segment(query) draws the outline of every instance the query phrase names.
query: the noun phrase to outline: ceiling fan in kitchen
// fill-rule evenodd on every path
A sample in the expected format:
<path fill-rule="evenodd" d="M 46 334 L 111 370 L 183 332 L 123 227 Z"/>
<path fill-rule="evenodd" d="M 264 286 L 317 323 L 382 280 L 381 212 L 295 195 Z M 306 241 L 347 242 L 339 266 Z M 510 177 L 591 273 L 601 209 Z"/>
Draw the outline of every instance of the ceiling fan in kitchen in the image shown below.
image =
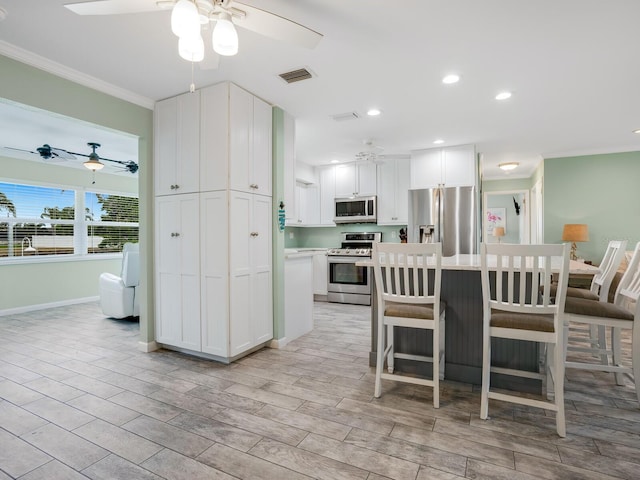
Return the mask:
<path fill-rule="evenodd" d="M 372 139 L 365 139 L 362 143 L 362 149 L 355 154 L 356 161 L 376 163 L 382 163 L 383 156 L 381 155 L 385 148 L 375 144 Z"/>
<path fill-rule="evenodd" d="M 212 34 L 213 50 L 219 54 L 227 56 L 235 55 L 238 50 L 238 37 L 235 26 L 250 30 L 262 35 L 311 49 L 315 47 L 322 38 L 322 34 L 277 14 L 233 0 L 169 0 L 165 1 L 147 0 L 101 0 L 66 4 L 65 7 L 79 15 L 109 15 L 172 10 L 171 27 L 174 34 L 179 37 L 179 53 L 182 58 L 194 62 L 202 61 L 204 57 L 204 43 L 202 37 L 202 29 L 207 27 L 210 22 L 215 23 Z"/>
<path fill-rule="evenodd" d="M 95 150 L 101 146 L 99 143 L 91 142 L 86 144 L 93 150 L 88 154 L 73 152 L 64 149 L 52 147 L 47 143 L 35 149 L 35 151 L 11 147 L 5 147 L 6 149 L 20 151 L 38 155 L 44 160 L 50 162 L 57 162 L 71 160 L 76 160 L 78 155 L 89 159 L 84 162 L 84 166 L 94 172 L 104 167 L 102 161 L 119 164 L 121 170 L 134 174 L 138 171 L 139 165 L 135 162 L 130 160 L 126 161 L 110 159 L 99 156 Z"/>

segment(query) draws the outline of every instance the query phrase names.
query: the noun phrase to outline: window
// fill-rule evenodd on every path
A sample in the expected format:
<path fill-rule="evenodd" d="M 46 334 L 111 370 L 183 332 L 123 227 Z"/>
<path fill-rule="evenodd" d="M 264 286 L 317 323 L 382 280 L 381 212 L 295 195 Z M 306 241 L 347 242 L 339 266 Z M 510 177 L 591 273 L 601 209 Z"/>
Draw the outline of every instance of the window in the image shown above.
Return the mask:
<path fill-rule="evenodd" d="M 0 182 L 0 257 L 23 257 L 27 256 L 96 254 L 114 252 L 120 252 L 125 242 L 138 242 L 138 198 L 134 196 L 92 192 L 86 192 L 82 190 L 7 183 Z"/>

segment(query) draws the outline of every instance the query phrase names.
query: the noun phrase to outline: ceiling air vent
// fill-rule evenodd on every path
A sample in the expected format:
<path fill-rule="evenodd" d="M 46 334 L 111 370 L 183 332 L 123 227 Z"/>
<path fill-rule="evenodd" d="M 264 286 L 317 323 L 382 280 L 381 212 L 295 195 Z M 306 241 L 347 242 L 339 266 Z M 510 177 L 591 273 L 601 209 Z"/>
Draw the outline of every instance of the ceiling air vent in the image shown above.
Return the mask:
<path fill-rule="evenodd" d="M 360 118 L 358 113 L 354 111 L 355 112 L 349 112 L 340 114 L 332 115 L 333 120 L 338 121 L 354 120 Z"/>
<path fill-rule="evenodd" d="M 282 79 L 288 83 L 292 83 L 312 78 L 311 72 L 305 68 L 301 68 L 293 71 L 283 73 L 279 75 Z"/>

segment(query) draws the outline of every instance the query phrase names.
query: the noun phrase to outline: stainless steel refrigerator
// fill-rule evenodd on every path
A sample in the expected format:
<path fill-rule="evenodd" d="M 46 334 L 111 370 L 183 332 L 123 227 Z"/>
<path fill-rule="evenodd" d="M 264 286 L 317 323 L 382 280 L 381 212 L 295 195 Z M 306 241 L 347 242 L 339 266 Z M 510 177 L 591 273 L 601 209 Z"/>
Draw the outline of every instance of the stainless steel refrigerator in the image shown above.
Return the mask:
<path fill-rule="evenodd" d="M 450 256 L 458 254 L 473 254 L 478 253 L 479 240 L 478 229 L 478 201 L 475 187 L 444 187 L 439 188 L 416 190 L 409 190 L 408 223 L 408 241 L 416 243 L 441 242 L 443 246 L 443 256 Z"/>

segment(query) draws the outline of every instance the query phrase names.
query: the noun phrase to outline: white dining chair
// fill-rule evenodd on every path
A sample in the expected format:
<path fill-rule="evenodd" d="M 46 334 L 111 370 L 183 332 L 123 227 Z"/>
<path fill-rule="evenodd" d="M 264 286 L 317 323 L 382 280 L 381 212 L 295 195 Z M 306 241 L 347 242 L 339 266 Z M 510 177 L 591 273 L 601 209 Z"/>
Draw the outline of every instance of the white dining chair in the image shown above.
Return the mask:
<path fill-rule="evenodd" d="M 572 360 L 565 363 L 566 368 L 574 368 L 595 371 L 614 372 L 617 385 L 623 385 L 623 374 L 628 373 L 633 375 L 638 402 L 640 403 L 640 329 L 638 325 L 640 318 L 640 242 L 636 246 L 631 260 L 617 287 L 613 304 L 606 302 L 577 298 L 567 298 L 565 306 L 565 327 L 568 331 L 569 323 L 575 323 L 611 329 L 611 348 L 598 351 L 602 355 L 606 355 L 611 361 L 596 363 L 592 362 Z M 623 365 L 622 360 L 621 333 L 623 329 L 631 330 L 632 350 L 631 366 Z M 568 332 L 565 336 L 568 342 Z"/>
<path fill-rule="evenodd" d="M 377 355 L 374 397 L 380 397 L 382 390 L 382 380 L 391 380 L 433 387 L 433 407 L 439 409 L 439 383 L 444 375 L 445 304 L 440 299 L 442 245 L 438 243 L 374 243 L 372 256 L 377 296 Z M 432 331 L 432 356 L 427 356 L 398 352 L 394 346 L 394 327 L 405 327 Z M 395 373 L 395 359 L 400 359 L 432 363 L 432 379 Z M 383 372 L 385 357 L 387 362 L 388 373 Z"/>
<path fill-rule="evenodd" d="M 489 399 L 493 399 L 555 411 L 557 432 L 560 437 L 566 436 L 564 408 L 564 379 L 563 314 L 568 278 L 569 244 L 547 245 L 483 244 L 481 246 L 481 270 L 483 301 L 483 356 L 480 418 L 488 419 Z M 502 338 L 538 342 L 546 347 L 545 373 L 518 370 L 509 366 L 492 366 L 491 349 L 491 338 Z M 491 390 L 491 373 L 536 379 L 542 380 L 547 387 L 547 399 L 538 399 Z M 555 301 L 551 295 L 552 274 L 558 278 Z M 551 390 L 553 384 L 553 399 L 549 400 Z"/>
<path fill-rule="evenodd" d="M 603 258 L 598 266 L 599 272 L 594 275 L 589 289 L 567 287 L 567 297 L 574 298 L 581 298 L 600 301 L 605 303 L 609 301 L 609 294 L 613 280 L 625 256 L 625 251 L 627 244 L 627 240 L 611 240 L 608 244 Z M 604 326 L 590 325 L 586 326 L 582 325 L 570 325 L 568 330 L 569 340 L 567 347 L 570 351 L 585 352 L 600 356 L 601 363 L 608 364 L 608 356 L 604 353 L 598 353 L 607 350 L 607 342 Z"/>

